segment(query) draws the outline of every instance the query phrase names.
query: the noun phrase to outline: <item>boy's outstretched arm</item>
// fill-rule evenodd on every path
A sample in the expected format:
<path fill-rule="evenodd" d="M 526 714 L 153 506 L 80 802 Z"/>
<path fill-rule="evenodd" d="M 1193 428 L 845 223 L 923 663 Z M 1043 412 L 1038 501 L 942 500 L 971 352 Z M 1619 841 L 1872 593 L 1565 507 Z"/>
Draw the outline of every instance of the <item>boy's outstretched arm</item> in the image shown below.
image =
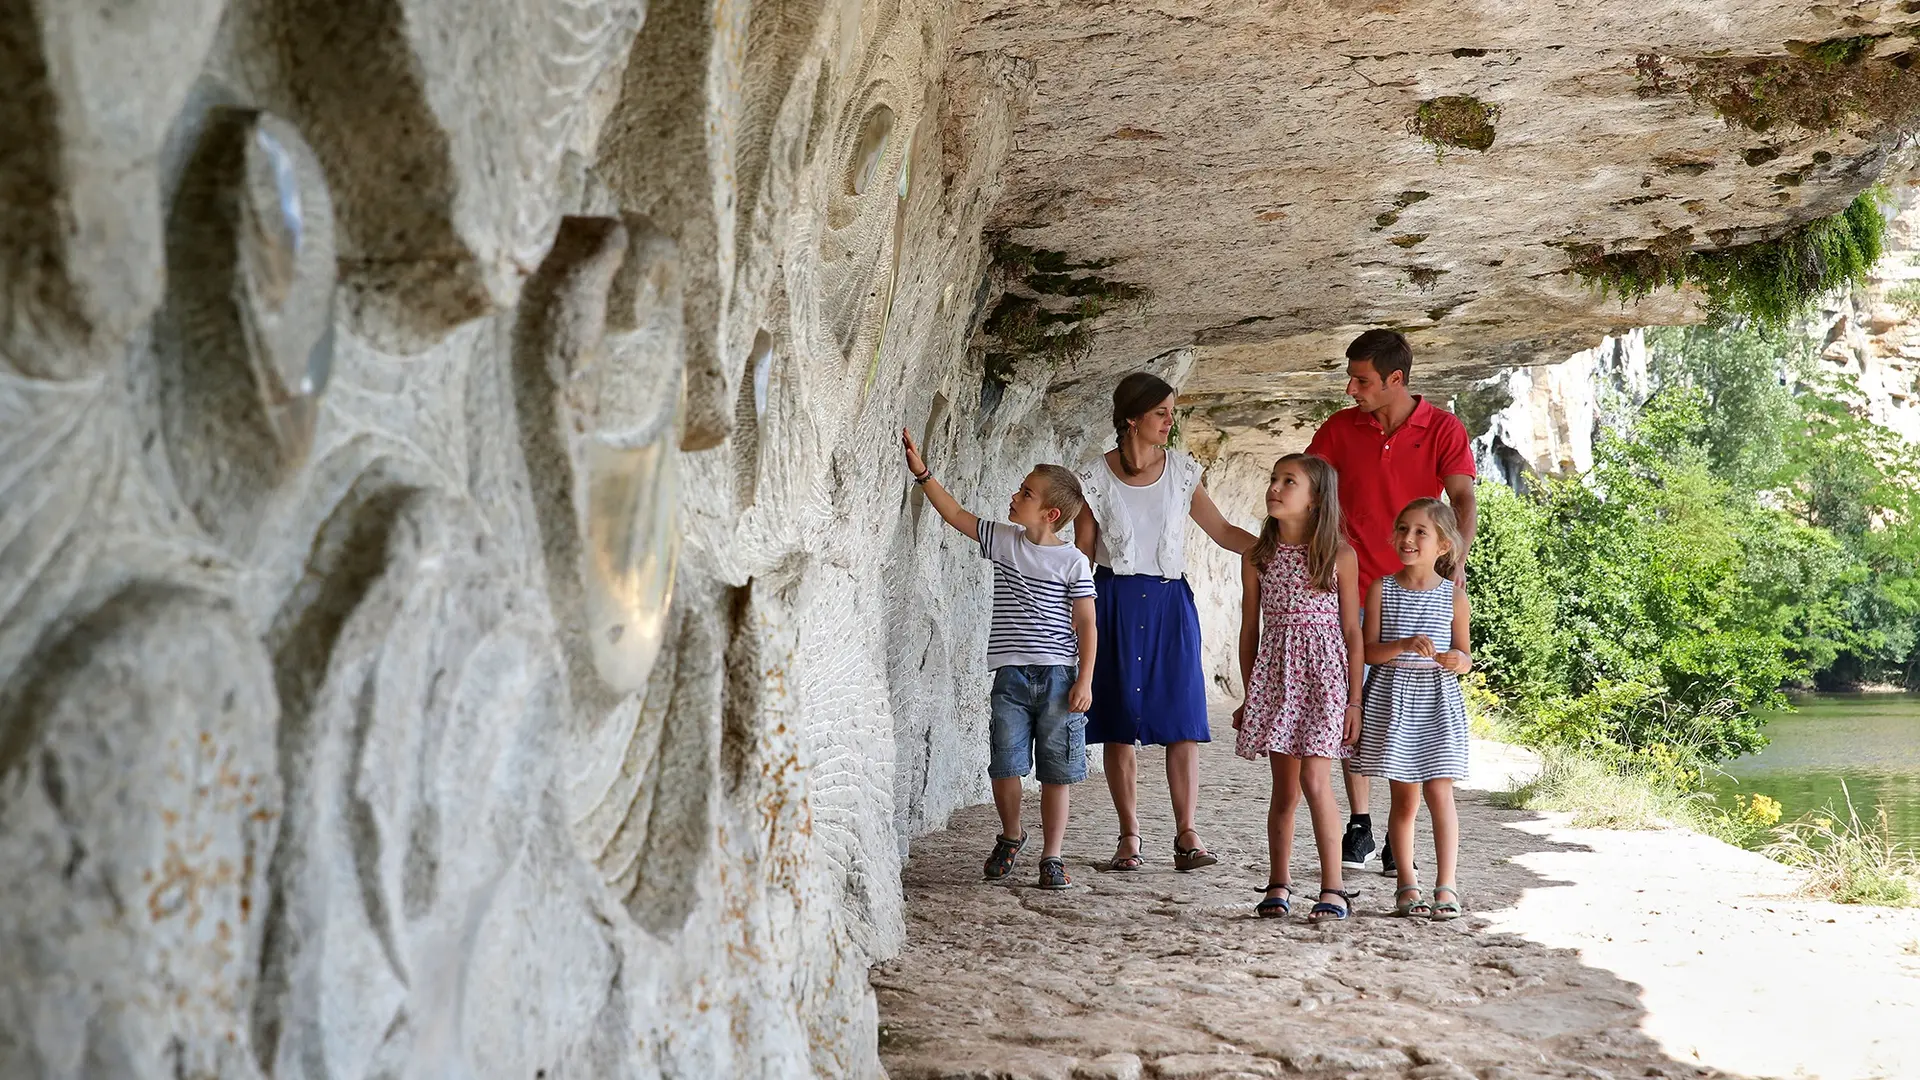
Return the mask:
<path fill-rule="evenodd" d="M 902 428 L 902 438 L 908 467 L 917 481 L 926 476 L 921 486 L 929 502 L 947 523 L 971 539 L 979 541 L 979 518 L 964 509 L 931 475 L 907 429 Z"/>
<path fill-rule="evenodd" d="M 1072 621 L 1078 641 L 1078 675 L 1070 690 L 1069 707 L 1071 711 L 1083 713 L 1091 706 L 1091 682 L 1097 651 L 1097 624 L 1094 597 L 1077 597 L 1072 602 Z"/>

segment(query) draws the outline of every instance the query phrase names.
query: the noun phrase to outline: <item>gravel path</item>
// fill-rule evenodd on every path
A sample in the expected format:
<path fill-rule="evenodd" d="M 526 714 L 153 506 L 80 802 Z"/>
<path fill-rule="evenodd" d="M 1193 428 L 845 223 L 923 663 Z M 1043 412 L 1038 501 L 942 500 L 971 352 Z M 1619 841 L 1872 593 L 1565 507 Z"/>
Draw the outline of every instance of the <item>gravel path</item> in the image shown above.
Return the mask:
<path fill-rule="evenodd" d="M 1299 918 L 1260 921 L 1251 914 L 1265 876 L 1266 768 L 1234 758 L 1226 742 L 1202 751 L 1202 832 L 1222 862 L 1191 874 L 1175 873 L 1160 753 L 1143 751 L 1140 774 L 1148 866 L 1138 873 L 1100 873 L 1118 829 L 1098 777 L 1079 788 L 1065 851 L 1075 888 L 1059 894 L 1032 888 L 1038 845 L 1022 855 L 1014 886 L 982 885 L 978 868 L 998 829 L 989 806 L 960 811 L 947 830 L 918 839 L 904 874 L 910 916 L 904 954 L 872 971 L 882 1022 L 882 1056 L 892 1080 L 974 1077 L 1079 1080 L 1144 1077 L 1590 1078 L 1730 1076 L 1728 1060 L 1751 1048 L 1768 996 L 1730 993 L 1726 1010 L 1699 1000 L 1699 981 L 1664 997 L 1696 999 L 1680 1021 L 1690 1042 L 1656 1041 L 1641 988 L 1613 973 L 1633 964 L 1590 965 L 1573 947 L 1641 940 L 1615 950 L 1655 975 L 1675 965 L 1673 934 L 1687 930 L 1619 880 L 1636 853 L 1681 844 L 1697 869 L 1702 838 L 1683 833 L 1589 833 L 1564 829 L 1547 815 L 1492 808 L 1481 790 L 1462 790 L 1461 880 L 1469 916 L 1447 925 L 1388 917 L 1393 884 L 1373 871 L 1350 873 L 1348 886 L 1364 889 L 1349 922 L 1311 926 Z M 1858 1014 L 1853 998 L 1878 996 L 1894 1012 L 1861 1021 L 1920 1033 L 1918 978 L 1850 994 L 1845 982 L 1818 990 L 1843 1000 L 1833 1011 Z M 1873 1064 L 1828 1072 L 1778 1053 L 1753 1075 L 1843 1076 L 1904 1075 Z M 1318 875 L 1304 808 L 1298 825 L 1294 874 L 1306 910 Z M 1498 788 L 1518 763 L 1511 749 L 1476 743 L 1477 780 Z M 1810 988 L 1789 970 L 1773 983 L 1779 1011 L 1805 1000 Z M 1887 922 L 1875 932 L 1889 942 L 1908 925 Z M 1431 840 L 1422 820 L 1419 861 L 1427 866 Z M 1782 921 L 1772 936 L 1806 946 Z M 1793 884 L 1772 873 L 1765 881 L 1782 893 Z M 1037 797 L 1026 810 L 1037 842 Z M 1742 861 L 1760 857 L 1712 844 Z M 1781 901 L 1775 907 L 1839 908 Z M 1585 841 L 1605 838 L 1607 853 Z"/>

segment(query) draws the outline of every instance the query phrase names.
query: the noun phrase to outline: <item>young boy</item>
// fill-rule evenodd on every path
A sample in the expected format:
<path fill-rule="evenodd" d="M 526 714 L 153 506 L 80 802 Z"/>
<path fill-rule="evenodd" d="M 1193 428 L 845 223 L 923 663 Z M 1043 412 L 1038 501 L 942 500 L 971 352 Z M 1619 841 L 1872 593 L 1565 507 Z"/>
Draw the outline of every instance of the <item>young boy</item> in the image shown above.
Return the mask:
<path fill-rule="evenodd" d="M 983 521 L 967 511 L 933 478 L 906 429 L 902 431 L 906 461 L 915 481 L 945 522 L 979 543 L 982 555 L 993 562 L 995 582 L 987 661 L 996 674 L 991 697 L 991 783 L 1003 829 L 984 867 L 987 882 L 1006 880 L 1028 839 L 1021 825 L 1021 782 L 1035 757 L 1042 790 L 1043 845 L 1038 887 L 1064 890 L 1071 885 L 1061 855 L 1071 785 L 1086 779 L 1085 711 L 1090 705 L 1096 641 L 1093 574 L 1085 555 L 1056 535 L 1061 525 L 1074 521 L 1084 502 L 1074 473 L 1059 465 L 1036 465 L 1010 500 L 1007 522 Z"/>

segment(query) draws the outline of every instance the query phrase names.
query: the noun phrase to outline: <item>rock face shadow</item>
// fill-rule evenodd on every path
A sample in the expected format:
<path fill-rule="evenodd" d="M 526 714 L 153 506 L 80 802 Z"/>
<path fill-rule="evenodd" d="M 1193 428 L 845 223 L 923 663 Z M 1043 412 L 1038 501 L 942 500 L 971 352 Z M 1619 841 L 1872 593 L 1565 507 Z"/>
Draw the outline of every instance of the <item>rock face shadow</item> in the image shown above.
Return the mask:
<path fill-rule="evenodd" d="M 1030 797 L 1022 815 L 1034 839 L 1007 886 L 984 885 L 979 868 L 1000 826 L 990 806 L 956 812 L 947 830 L 917 840 L 903 876 L 908 905 L 908 944 L 900 957 L 873 970 L 882 1023 L 881 1056 L 893 1080 L 964 1077 L 1366 1077 L 1371 1078 L 1694 1077 L 1731 1075 L 1672 1058 L 1641 1030 L 1641 987 L 1582 963 L 1577 954 L 1492 930 L 1475 912 L 1511 907 L 1528 890 L 1569 886 L 1524 868 L 1519 857 L 1537 852 L 1586 850 L 1511 827 L 1542 815 L 1493 807 L 1483 791 L 1461 789 L 1460 880 L 1469 914 L 1450 924 L 1392 917 L 1393 882 L 1372 867 L 1346 873 L 1347 889 L 1358 889 L 1353 919 L 1314 926 L 1303 920 L 1320 877 L 1305 810 L 1297 822 L 1292 878 L 1302 888 L 1290 918 L 1261 920 L 1252 913 L 1268 874 L 1265 828 L 1269 772 L 1218 742 L 1202 747 L 1201 831 L 1220 863 L 1188 875 L 1173 871 L 1162 752 L 1141 751 L 1139 792 L 1147 866 L 1132 874 L 1103 871 L 1118 829 L 1102 783 L 1080 785 L 1064 851 L 1074 886 L 1064 893 L 1037 890 L 1038 801 Z M 1431 885 L 1432 840 L 1423 816 L 1414 859 Z"/>

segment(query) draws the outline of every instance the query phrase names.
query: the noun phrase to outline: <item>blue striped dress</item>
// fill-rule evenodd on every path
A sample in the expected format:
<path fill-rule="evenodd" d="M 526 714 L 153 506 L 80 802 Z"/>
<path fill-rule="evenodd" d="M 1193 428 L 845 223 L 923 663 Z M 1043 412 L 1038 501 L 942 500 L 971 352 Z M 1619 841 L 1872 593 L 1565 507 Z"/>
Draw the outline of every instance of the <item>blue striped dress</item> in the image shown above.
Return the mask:
<path fill-rule="evenodd" d="M 1355 758 L 1360 773 L 1401 782 L 1421 782 L 1441 778 L 1466 779 L 1468 774 L 1469 727 L 1458 675 L 1439 666 L 1435 661 L 1407 652 L 1384 664 L 1372 666 L 1363 688 L 1362 731 Z M 1449 580 L 1430 590 L 1403 590 L 1392 576 L 1381 579 L 1381 641 L 1421 635 L 1431 638 L 1437 652 L 1451 649 L 1455 584 Z"/>

